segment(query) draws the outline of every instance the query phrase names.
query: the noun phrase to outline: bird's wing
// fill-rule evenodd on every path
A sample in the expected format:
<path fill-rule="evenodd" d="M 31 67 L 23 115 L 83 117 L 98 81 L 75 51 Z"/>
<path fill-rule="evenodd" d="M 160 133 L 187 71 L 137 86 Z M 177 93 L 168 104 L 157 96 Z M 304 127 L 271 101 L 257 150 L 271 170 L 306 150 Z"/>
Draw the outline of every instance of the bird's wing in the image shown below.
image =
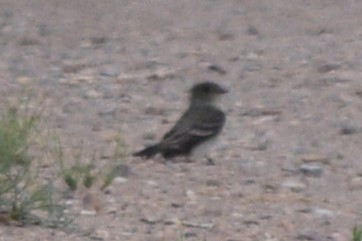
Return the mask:
<path fill-rule="evenodd" d="M 225 116 L 223 112 L 215 108 L 208 107 L 204 107 L 191 111 L 193 112 L 188 111 L 184 114 L 176 124 L 164 137 L 162 143 L 166 148 L 175 149 L 187 149 L 201 142 L 218 134 L 222 128 L 225 122 Z M 195 116 L 195 111 L 198 113 Z"/>

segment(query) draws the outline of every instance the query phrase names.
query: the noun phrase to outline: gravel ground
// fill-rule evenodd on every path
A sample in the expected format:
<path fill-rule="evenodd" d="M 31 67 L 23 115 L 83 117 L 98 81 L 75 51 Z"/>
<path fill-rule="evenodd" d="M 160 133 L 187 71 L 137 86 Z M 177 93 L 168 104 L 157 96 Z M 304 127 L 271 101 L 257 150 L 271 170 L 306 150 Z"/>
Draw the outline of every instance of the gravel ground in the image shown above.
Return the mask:
<path fill-rule="evenodd" d="M 197 81 L 212 80 L 229 88 L 231 92 L 223 103 L 228 116 L 227 123 L 219 142 L 211 153 L 216 162 L 215 166 L 205 165 L 205 159 L 192 163 L 162 163 L 159 159 L 144 161 L 128 156 L 124 162 L 126 169 L 106 193 L 95 193 L 101 210 L 95 214 L 84 213 L 75 221 L 79 231 L 67 232 L 37 227 L 19 227 L 0 226 L 0 240 L 108 240 L 157 241 L 161 240 L 254 241 L 287 241 L 294 240 L 345 241 L 350 239 L 352 226 L 362 223 L 362 150 L 362 0 L 280 0 L 230 1 L 214 0 L 186 1 L 90 0 L 0 0 L 0 69 L 1 99 L 17 97 L 24 86 L 30 86 L 45 99 L 47 124 L 57 130 L 63 141 L 64 148 L 75 149 L 82 143 L 90 150 L 95 150 L 103 157 L 98 163 L 100 167 L 109 160 L 117 133 L 121 132 L 129 153 L 159 139 L 172 125 L 186 105 L 188 88 Z M 81 203 L 82 195 L 72 201 Z"/>

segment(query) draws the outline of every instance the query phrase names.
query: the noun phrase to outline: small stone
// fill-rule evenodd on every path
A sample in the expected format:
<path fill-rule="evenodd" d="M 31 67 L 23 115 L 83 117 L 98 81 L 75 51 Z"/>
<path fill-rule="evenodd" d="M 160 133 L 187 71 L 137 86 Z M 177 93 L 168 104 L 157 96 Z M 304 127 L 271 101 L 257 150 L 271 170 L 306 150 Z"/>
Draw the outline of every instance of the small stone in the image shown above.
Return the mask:
<path fill-rule="evenodd" d="M 160 184 L 156 181 L 152 180 L 146 180 L 145 182 L 147 186 L 152 187 L 158 187 L 159 185 Z"/>
<path fill-rule="evenodd" d="M 328 240 L 331 241 L 343 241 L 348 240 L 346 236 L 345 236 L 340 233 L 333 233 L 332 235 L 328 236 Z"/>
<path fill-rule="evenodd" d="M 35 38 L 36 37 L 25 36 L 21 38 L 18 43 L 21 46 L 31 46 L 40 44 L 40 43 L 39 39 Z"/>
<path fill-rule="evenodd" d="M 238 212 L 234 212 L 230 215 L 235 218 L 240 219 L 244 218 L 245 215 L 242 213 Z"/>
<path fill-rule="evenodd" d="M 152 115 L 163 115 L 165 114 L 165 110 L 161 108 L 155 107 L 146 107 L 144 111 L 145 114 Z"/>
<path fill-rule="evenodd" d="M 314 177 L 320 177 L 323 173 L 323 168 L 321 166 L 314 164 L 302 164 L 299 168 L 299 169 L 304 175 Z"/>
<path fill-rule="evenodd" d="M 248 219 L 242 222 L 244 223 L 244 224 L 248 226 L 253 225 L 259 225 L 260 223 L 260 222 L 254 219 Z"/>
<path fill-rule="evenodd" d="M 101 98 L 102 97 L 102 93 L 98 91 L 94 90 L 90 90 L 86 92 L 84 96 L 85 97 L 91 99 Z"/>
<path fill-rule="evenodd" d="M 120 164 L 116 167 L 117 173 L 117 175 L 123 177 L 129 177 L 131 174 L 131 170 L 129 166 L 124 164 Z"/>
<path fill-rule="evenodd" d="M 115 179 L 114 177 L 114 182 L 117 183 L 124 183 L 128 182 L 128 178 L 122 177 L 116 177 Z"/>
<path fill-rule="evenodd" d="M 331 210 L 319 208 L 315 208 L 314 210 L 313 208 L 313 214 L 314 214 L 318 217 L 331 217 L 335 216 L 335 212 L 331 211 Z"/>
<path fill-rule="evenodd" d="M 349 189 L 352 190 L 362 190 L 362 177 L 360 176 L 356 176 L 358 177 L 354 177 L 350 179 L 348 183 L 349 185 Z"/>
<path fill-rule="evenodd" d="M 251 26 L 249 26 L 247 30 L 247 33 L 250 35 L 254 35 L 255 36 L 259 35 L 259 31 L 255 28 L 257 27 Z"/>
<path fill-rule="evenodd" d="M 317 162 L 322 163 L 328 163 L 329 159 L 326 155 L 318 154 L 308 154 L 310 155 L 305 155 L 301 157 L 301 161 L 305 163 Z"/>
<path fill-rule="evenodd" d="M 140 219 L 140 221 L 150 225 L 158 224 L 157 223 L 161 221 L 157 218 L 155 217 L 144 217 Z"/>
<path fill-rule="evenodd" d="M 265 151 L 270 143 L 269 139 L 265 138 L 267 137 L 254 135 L 252 136 L 246 136 L 244 140 L 242 140 L 242 145 L 244 149 L 255 151 Z"/>
<path fill-rule="evenodd" d="M 296 173 L 298 172 L 298 168 L 294 167 L 296 166 L 285 165 L 281 167 L 281 169 L 283 172 L 292 173 Z"/>
<path fill-rule="evenodd" d="M 213 179 L 209 179 L 211 180 L 207 180 L 206 183 L 207 186 L 212 186 L 217 187 L 221 186 L 221 182 L 219 180 Z"/>
<path fill-rule="evenodd" d="M 110 234 L 107 230 L 99 229 L 97 229 L 94 233 L 94 235 L 92 235 L 91 239 L 102 240 L 110 240 L 111 235 Z"/>
<path fill-rule="evenodd" d="M 264 184 L 263 187 L 264 190 L 269 193 L 273 193 L 277 191 L 279 187 L 276 183 L 269 182 L 269 183 Z"/>
<path fill-rule="evenodd" d="M 93 216 L 96 215 L 97 212 L 94 210 L 88 210 L 82 209 L 84 210 L 81 210 L 80 214 L 83 215 L 89 216 Z"/>
<path fill-rule="evenodd" d="M 108 129 L 110 130 L 104 130 L 100 131 L 99 136 L 102 141 L 107 142 L 112 142 L 116 140 L 118 136 L 118 133 L 114 130 Z"/>
<path fill-rule="evenodd" d="M 189 199 L 190 203 L 196 203 L 197 199 L 197 196 L 195 192 L 191 190 L 187 190 L 186 193 L 187 198 Z"/>
<path fill-rule="evenodd" d="M 64 64 L 63 68 L 63 72 L 66 73 L 77 73 L 84 69 L 88 67 L 88 64 L 84 63 L 68 63 Z"/>
<path fill-rule="evenodd" d="M 148 79 L 146 80 L 154 81 L 168 79 L 172 79 L 176 77 L 176 71 L 171 69 L 165 68 L 160 68 L 154 72 L 147 74 L 146 78 Z"/>
<path fill-rule="evenodd" d="M 107 37 L 101 36 L 94 36 L 96 37 L 91 37 L 90 40 L 91 43 L 95 45 L 97 45 L 105 43 L 107 39 L 105 38 Z"/>
<path fill-rule="evenodd" d="M 17 82 L 22 85 L 27 85 L 31 83 L 32 81 L 32 79 L 28 77 L 24 76 L 19 77 L 17 78 Z"/>
<path fill-rule="evenodd" d="M 112 65 L 105 65 L 107 66 L 103 66 L 100 72 L 100 75 L 103 76 L 110 77 L 114 77 L 119 75 L 119 72 L 117 67 Z"/>
<path fill-rule="evenodd" d="M 360 98 L 362 98 L 362 89 L 358 89 L 360 90 L 356 90 L 354 93 Z"/>
<path fill-rule="evenodd" d="M 96 213 L 98 213 L 101 209 L 101 205 L 102 207 L 100 196 L 94 193 L 88 193 L 86 194 L 85 194 L 82 200 L 83 207 L 84 211 L 92 211 Z"/>
<path fill-rule="evenodd" d="M 143 134 L 143 139 L 146 140 L 154 140 L 156 137 L 157 136 L 153 133 L 147 132 Z"/>
<path fill-rule="evenodd" d="M 328 77 L 319 79 L 318 81 L 321 86 L 328 86 L 332 84 L 334 85 L 335 84 L 343 84 L 347 83 L 351 81 L 350 79 L 338 77 L 334 76 L 335 77 Z"/>
<path fill-rule="evenodd" d="M 321 236 L 317 231 L 311 230 L 304 230 L 306 231 L 301 231 L 296 237 L 297 240 L 312 240 L 310 241 L 319 240 L 317 241 L 322 240 L 322 237 Z"/>
<path fill-rule="evenodd" d="M 261 107 L 255 107 L 257 108 L 252 108 L 244 110 L 241 114 L 241 116 L 248 116 L 254 118 L 256 118 L 264 116 L 276 116 L 276 117 L 281 115 L 281 111 L 280 110 L 272 109 Z"/>
<path fill-rule="evenodd" d="M 318 72 L 322 73 L 326 73 L 339 69 L 341 66 L 338 64 L 322 64 L 324 65 L 320 65 L 317 70 L 318 70 Z"/>
<path fill-rule="evenodd" d="M 52 30 L 45 24 L 39 24 L 38 27 L 38 34 L 43 37 L 49 36 L 52 32 Z"/>
<path fill-rule="evenodd" d="M 197 238 L 198 236 L 199 235 L 195 232 L 187 231 L 189 232 L 185 232 L 183 235 L 183 237 L 187 239 L 192 238 Z"/>
<path fill-rule="evenodd" d="M 240 182 L 244 185 L 251 185 L 256 184 L 256 180 L 251 178 L 247 178 L 243 180 Z"/>
<path fill-rule="evenodd" d="M 354 134 L 358 132 L 358 128 L 355 126 L 351 124 L 343 124 L 340 130 L 340 134 L 343 135 L 349 135 Z"/>
<path fill-rule="evenodd" d="M 306 188 L 306 185 L 300 182 L 292 180 L 287 180 L 282 183 L 282 186 L 289 189 L 294 192 L 300 192 Z"/>
<path fill-rule="evenodd" d="M 214 64 L 208 64 L 207 66 L 208 70 L 215 72 L 221 75 L 225 75 L 227 73 L 221 66 Z"/>
<path fill-rule="evenodd" d="M 224 31 L 219 31 L 221 30 L 217 31 L 217 36 L 220 41 L 225 41 L 234 39 L 235 35 L 233 33 L 229 33 Z"/>
<path fill-rule="evenodd" d="M 183 207 L 183 204 L 182 203 L 174 202 L 172 204 L 171 202 L 171 207 L 174 208 L 179 208 Z"/>
<path fill-rule="evenodd" d="M 168 219 L 162 222 L 164 223 L 162 224 L 167 225 L 174 225 L 175 223 L 173 219 Z"/>
<path fill-rule="evenodd" d="M 200 228 L 207 229 L 211 229 L 216 225 L 213 223 L 201 223 L 189 221 L 182 221 L 182 225 L 186 227 Z"/>
<path fill-rule="evenodd" d="M 82 104 L 81 100 L 77 99 L 72 99 L 68 98 L 70 99 L 62 106 L 62 109 L 63 113 L 67 114 L 78 113 L 82 108 Z"/>
<path fill-rule="evenodd" d="M 100 117 L 109 116 L 114 117 L 116 113 L 116 108 L 114 107 L 108 107 L 110 108 L 105 108 L 99 111 L 98 114 Z"/>

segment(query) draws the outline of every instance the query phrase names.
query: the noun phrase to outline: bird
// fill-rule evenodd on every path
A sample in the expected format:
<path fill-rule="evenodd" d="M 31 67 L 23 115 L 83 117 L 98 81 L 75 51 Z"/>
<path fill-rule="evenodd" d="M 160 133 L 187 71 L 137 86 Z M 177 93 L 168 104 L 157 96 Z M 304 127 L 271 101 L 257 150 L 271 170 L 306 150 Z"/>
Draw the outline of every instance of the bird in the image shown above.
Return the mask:
<path fill-rule="evenodd" d="M 217 106 L 217 102 L 220 96 L 228 92 L 228 90 L 215 83 L 209 81 L 196 84 L 189 90 L 190 94 L 189 107 L 181 116 L 174 126 L 163 136 L 162 140 L 155 144 L 134 153 L 132 155 L 148 159 L 159 153 L 167 160 L 171 159 L 177 156 L 185 156 L 189 161 L 189 157 L 201 146 L 214 139 L 219 135 L 225 124 L 226 120 L 226 114 Z M 205 156 L 211 165 L 214 161 L 206 155 Z"/>

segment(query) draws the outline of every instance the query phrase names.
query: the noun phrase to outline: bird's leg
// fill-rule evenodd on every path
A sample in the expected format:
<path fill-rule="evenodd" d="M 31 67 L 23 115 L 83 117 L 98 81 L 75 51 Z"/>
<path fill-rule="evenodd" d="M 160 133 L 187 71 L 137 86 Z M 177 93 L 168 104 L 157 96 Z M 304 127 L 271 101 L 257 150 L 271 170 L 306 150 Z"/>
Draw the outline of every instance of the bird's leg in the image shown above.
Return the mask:
<path fill-rule="evenodd" d="M 215 161 L 210 157 L 207 155 L 205 155 L 206 160 L 207 158 L 207 163 L 205 164 L 210 165 L 215 165 Z"/>

